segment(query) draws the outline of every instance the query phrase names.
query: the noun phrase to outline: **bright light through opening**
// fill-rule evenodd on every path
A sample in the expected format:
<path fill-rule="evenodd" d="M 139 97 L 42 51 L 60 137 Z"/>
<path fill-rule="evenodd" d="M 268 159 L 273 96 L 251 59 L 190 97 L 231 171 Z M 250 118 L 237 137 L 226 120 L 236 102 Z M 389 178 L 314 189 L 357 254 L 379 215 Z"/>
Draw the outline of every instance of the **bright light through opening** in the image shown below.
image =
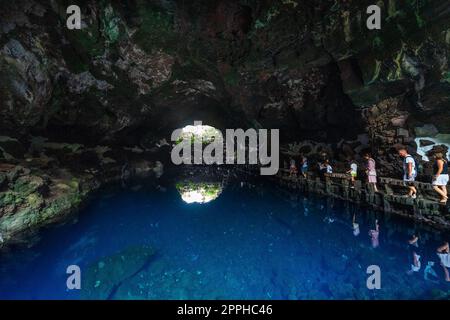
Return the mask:
<path fill-rule="evenodd" d="M 205 143 L 209 143 L 213 141 L 217 137 L 221 137 L 221 132 L 215 128 L 211 126 L 205 125 L 189 125 L 183 128 L 178 142 L 185 140 L 189 140 L 202 141 Z"/>
<path fill-rule="evenodd" d="M 198 203 L 203 204 L 215 200 L 221 194 L 222 190 L 222 185 L 219 183 L 209 183 L 183 182 L 179 182 L 176 186 L 180 194 L 183 201 L 189 204 L 194 203 Z"/>

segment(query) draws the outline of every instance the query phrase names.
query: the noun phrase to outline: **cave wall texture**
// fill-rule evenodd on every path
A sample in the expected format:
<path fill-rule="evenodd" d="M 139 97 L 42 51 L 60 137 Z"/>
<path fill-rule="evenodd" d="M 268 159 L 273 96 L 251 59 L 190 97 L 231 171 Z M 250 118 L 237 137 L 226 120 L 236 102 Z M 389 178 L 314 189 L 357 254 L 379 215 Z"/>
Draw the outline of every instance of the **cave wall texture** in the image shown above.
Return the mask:
<path fill-rule="evenodd" d="M 305 140 L 330 141 L 355 138 L 356 134 L 366 132 L 380 112 L 367 112 L 380 103 L 387 104 L 386 99 L 393 98 L 404 119 L 395 123 L 393 128 L 402 127 L 410 131 L 415 126 L 431 123 L 442 133 L 450 132 L 450 74 L 449 67 L 450 31 L 450 6 L 447 0 L 385 0 L 381 1 L 287 0 L 274 1 L 224 0 L 177 1 L 173 0 L 91 1 L 38 1 L 30 0 L 2 1 L 0 8 L 0 134 L 21 139 L 38 134 L 65 141 L 112 144 L 144 144 L 149 136 L 166 136 L 174 129 L 197 119 L 220 128 L 253 127 L 280 128 L 283 141 Z M 366 29 L 366 6 L 376 3 L 382 8 L 382 30 Z M 66 9 L 69 4 L 78 4 L 82 11 L 82 30 L 68 30 L 65 26 L 67 16 Z"/>

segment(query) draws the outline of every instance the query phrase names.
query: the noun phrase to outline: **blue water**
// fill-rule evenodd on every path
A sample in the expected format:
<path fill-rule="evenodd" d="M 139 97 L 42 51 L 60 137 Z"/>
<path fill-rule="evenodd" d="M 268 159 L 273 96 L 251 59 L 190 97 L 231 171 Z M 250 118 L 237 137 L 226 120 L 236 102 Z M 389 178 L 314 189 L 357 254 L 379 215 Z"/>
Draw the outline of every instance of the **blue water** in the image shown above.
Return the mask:
<path fill-rule="evenodd" d="M 29 249 L 18 249 L 2 257 L 0 272 L 0 299 L 71 299 L 108 297 L 114 299 L 426 299 L 441 298 L 450 288 L 444 281 L 434 283 L 423 280 L 423 270 L 428 260 L 437 261 L 434 251 L 444 238 L 438 232 L 414 226 L 410 221 L 365 210 L 342 202 L 300 195 L 292 196 L 272 186 L 250 189 L 229 185 L 216 200 L 203 204 L 188 204 L 183 201 L 175 188 L 171 187 L 164 192 L 146 188 L 136 192 L 126 190 L 99 198 L 81 212 L 76 223 L 53 228 L 41 232 L 39 242 Z M 413 275 L 405 274 L 410 267 L 410 255 L 406 243 L 414 230 L 419 231 L 422 266 L 421 271 Z M 156 253 L 142 266 L 131 265 L 132 257 L 127 256 L 126 249 L 150 245 Z M 81 267 L 82 290 L 68 290 L 66 286 L 66 267 L 74 264 Z M 105 275 L 96 277 L 89 274 L 89 269 L 99 265 L 110 277 L 114 287 L 107 292 L 95 292 L 99 279 L 105 280 Z M 368 265 L 378 265 L 381 269 L 381 290 L 369 290 L 366 285 Z M 368 233 L 377 217 L 380 221 L 379 247 L 373 248 Z M 355 236 L 352 229 L 353 214 L 360 226 L 360 234 Z M 118 269 L 125 269 L 127 275 L 124 279 L 116 278 Z M 443 273 L 437 262 L 434 269 L 442 281 Z M 121 257 L 111 261 L 108 257 Z"/>

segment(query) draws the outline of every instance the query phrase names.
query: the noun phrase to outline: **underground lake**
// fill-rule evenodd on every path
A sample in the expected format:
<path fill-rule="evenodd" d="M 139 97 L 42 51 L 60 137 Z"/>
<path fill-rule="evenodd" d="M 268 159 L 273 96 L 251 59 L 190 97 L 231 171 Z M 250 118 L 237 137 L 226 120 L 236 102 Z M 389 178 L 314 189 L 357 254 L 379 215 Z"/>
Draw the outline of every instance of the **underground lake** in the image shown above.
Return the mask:
<path fill-rule="evenodd" d="M 2 253 L 0 268 L 0 299 L 276 299 L 443 299 L 449 287 L 443 280 L 443 270 L 439 265 L 436 249 L 446 238 L 445 234 L 397 216 L 368 210 L 352 204 L 328 198 L 288 191 L 268 183 L 178 181 L 164 187 L 147 186 L 103 193 L 87 205 L 71 222 L 41 230 L 34 245 Z M 411 248 L 407 245 L 413 234 L 419 235 L 420 271 L 411 273 Z M 70 265 L 79 266 L 81 273 L 81 290 L 68 290 L 66 283 L 69 276 L 66 271 Z M 380 289 L 367 289 L 367 268 L 374 265 L 380 268 Z M 375 226 L 375 220 L 379 225 L 378 244 L 368 235 Z"/>

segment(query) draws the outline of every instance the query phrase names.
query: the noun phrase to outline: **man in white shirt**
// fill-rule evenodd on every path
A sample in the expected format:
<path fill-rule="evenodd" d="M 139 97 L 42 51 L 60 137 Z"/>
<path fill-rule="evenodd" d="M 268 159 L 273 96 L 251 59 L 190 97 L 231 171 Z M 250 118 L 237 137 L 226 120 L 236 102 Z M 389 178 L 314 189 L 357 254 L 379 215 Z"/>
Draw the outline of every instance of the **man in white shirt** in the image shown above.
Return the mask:
<path fill-rule="evenodd" d="M 328 174 L 332 174 L 333 172 L 332 166 L 331 165 L 329 161 L 330 160 L 325 160 L 326 172 Z"/>
<path fill-rule="evenodd" d="M 347 171 L 351 176 L 352 187 L 353 185 L 354 187 L 357 176 L 357 169 L 358 167 L 355 161 L 351 161 L 350 166 L 350 170 Z"/>
<path fill-rule="evenodd" d="M 413 157 L 409 154 L 405 148 L 403 148 L 398 150 L 398 154 L 403 158 L 403 169 L 404 175 L 403 179 L 407 184 L 409 183 L 408 187 L 409 189 L 408 196 L 414 199 L 417 197 L 417 190 L 413 184 L 411 183 L 414 182 L 417 175 L 417 171 L 415 161 Z"/>

